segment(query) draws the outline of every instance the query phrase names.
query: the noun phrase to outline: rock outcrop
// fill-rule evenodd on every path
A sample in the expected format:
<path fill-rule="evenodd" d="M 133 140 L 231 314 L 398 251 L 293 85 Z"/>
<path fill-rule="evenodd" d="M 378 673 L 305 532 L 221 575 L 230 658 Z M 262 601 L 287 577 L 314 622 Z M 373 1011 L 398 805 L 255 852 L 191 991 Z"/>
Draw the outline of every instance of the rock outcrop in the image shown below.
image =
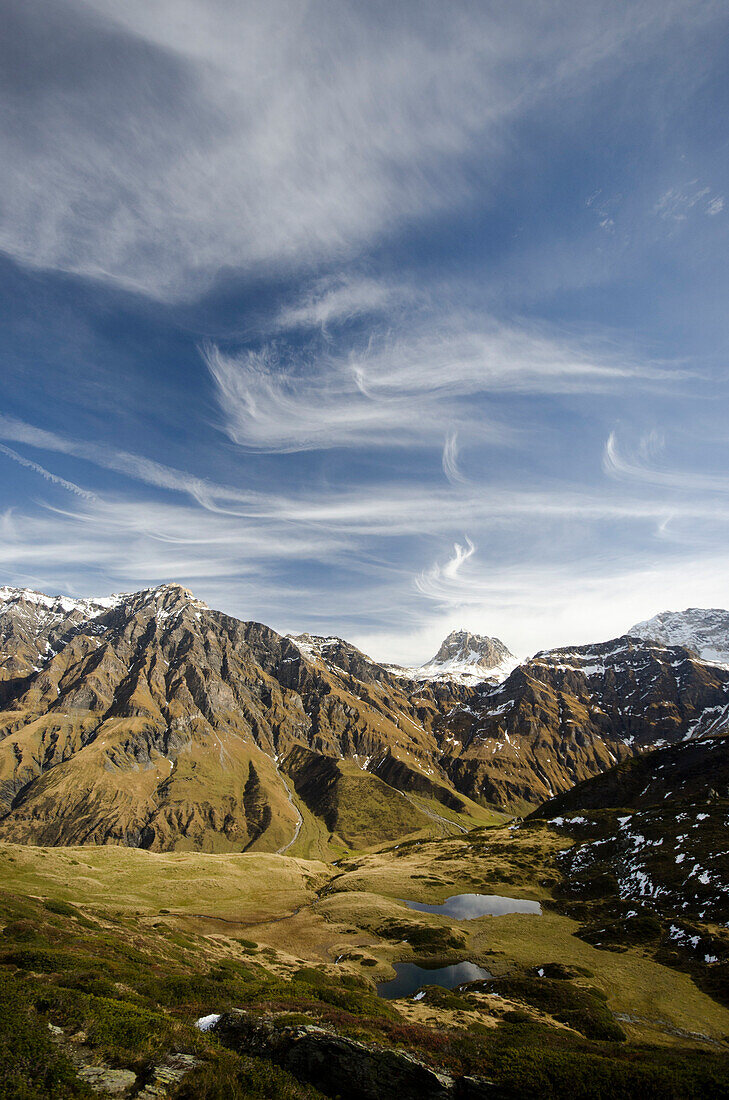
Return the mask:
<path fill-rule="evenodd" d="M 340 1035 L 332 1029 L 313 1025 L 282 1025 L 273 1018 L 253 1017 L 242 1011 L 234 1011 L 223 1015 L 215 1028 L 215 1034 L 224 1044 L 237 1051 L 269 1059 L 330 1097 L 346 1096 L 352 1100 L 379 1100 L 386 1096 L 396 1096 L 401 1100 L 505 1100 L 506 1094 L 483 1078 L 454 1076 L 433 1068 L 414 1056 L 406 1052 L 359 1041 Z"/>

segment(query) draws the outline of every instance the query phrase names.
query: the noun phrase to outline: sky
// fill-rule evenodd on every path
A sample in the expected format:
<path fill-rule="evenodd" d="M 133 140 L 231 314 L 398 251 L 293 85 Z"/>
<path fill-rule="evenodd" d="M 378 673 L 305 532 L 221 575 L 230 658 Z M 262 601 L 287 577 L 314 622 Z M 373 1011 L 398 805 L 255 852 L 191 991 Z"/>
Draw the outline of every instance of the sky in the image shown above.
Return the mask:
<path fill-rule="evenodd" d="M 213 607 L 281 630 L 341 635 L 383 662 L 423 663 L 454 627 L 499 637 L 520 657 L 548 647 L 608 639 L 660 610 L 729 605 L 728 226 L 729 8 L 720 0 L 468 2 L 317 0 L 0 0 L 0 583 L 83 596 L 181 582 Z"/>

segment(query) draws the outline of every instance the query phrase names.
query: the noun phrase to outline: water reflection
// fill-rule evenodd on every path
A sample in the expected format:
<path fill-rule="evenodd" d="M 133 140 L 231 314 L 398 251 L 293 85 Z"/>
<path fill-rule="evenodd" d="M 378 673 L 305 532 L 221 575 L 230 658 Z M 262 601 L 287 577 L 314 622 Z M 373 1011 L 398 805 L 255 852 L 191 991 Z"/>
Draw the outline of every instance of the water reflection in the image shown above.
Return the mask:
<path fill-rule="evenodd" d="M 412 995 L 424 985 L 437 985 L 447 989 L 452 989 L 464 983 L 494 977 L 489 971 L 469 961 L 462 961 L 448 966 L 431 968 L 412 963 L 395 963 L 396 978 L 378 984 L 378 996 L 390 999 Z"/>
<path fill-rule="evenodd" d="M 459 919 L 473 919 L 486 915 L 502 915 L 512 913 L 523 913 L 541 915 L 541 907 L 538 902 L 522 899 L 516 899 L 498 895 L 476 894 L 461 894 L 450 897 L 442 904 L 427 904 L 401 899 L 410 909 L 429 913 L 446 915 Z"/>

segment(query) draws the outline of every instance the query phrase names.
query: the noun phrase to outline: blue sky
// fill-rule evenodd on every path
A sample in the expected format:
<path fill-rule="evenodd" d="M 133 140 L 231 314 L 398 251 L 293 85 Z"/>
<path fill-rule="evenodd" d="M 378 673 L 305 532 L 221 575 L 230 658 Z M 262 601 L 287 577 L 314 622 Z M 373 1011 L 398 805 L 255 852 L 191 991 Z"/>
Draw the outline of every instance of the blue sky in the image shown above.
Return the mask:
<path fill-rule="evenodd" d="M 546 3 L 241 3 L 230 0 L 2 0 L 0 170 L 0 582 L 76 594 L 104 594 L 178 579 L 215 607 L 286 630 L 338 633 L 382 660 L 424 661 L 454 626 L 498 635 L 521 656 L 549 646 L 607 638 L 663 608 L 727 605 L 729 495 L 726 368 L 729 198 L 727 132 L 729 11 L 720 2 Z"/>

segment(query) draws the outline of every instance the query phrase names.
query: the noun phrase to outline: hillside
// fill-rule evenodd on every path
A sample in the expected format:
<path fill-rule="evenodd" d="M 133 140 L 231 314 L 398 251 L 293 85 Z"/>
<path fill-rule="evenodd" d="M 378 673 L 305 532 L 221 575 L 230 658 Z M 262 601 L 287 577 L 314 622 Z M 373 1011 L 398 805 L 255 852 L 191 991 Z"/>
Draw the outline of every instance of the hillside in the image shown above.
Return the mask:
<path fill-rule="evenodd" d="M 570 912 L 578 915 L 583 925 L 581 934 L 590 942 L 615 951 L 626 943 L 638 943 L 660 960 L 687 970 L 702 987 L 725 1004 L 729 1004 L 729 860 L 725 841 L 729 807 L 729 737 L 718 737 L 666 747 L 624 762 L 544 804 L 528 819 L 536 824 L 546 821 L 557 833 L 573 842 L 561 855 L 558 866 L 565 877 L 562 893 Z"/>
<path fill-rule="evenodd" d="M 696 804 L 729 797 L 729 737 L 718 736 L 678 744 L 653 751 L 643 756 L 633 757 L 597 776 L 590 778 L 547 802 L 533 815 L 541 817 L 588 809 L 622 808 L 636 810 L 663 805 L 670 799 L 672 806 L 684 802 Z"/>

